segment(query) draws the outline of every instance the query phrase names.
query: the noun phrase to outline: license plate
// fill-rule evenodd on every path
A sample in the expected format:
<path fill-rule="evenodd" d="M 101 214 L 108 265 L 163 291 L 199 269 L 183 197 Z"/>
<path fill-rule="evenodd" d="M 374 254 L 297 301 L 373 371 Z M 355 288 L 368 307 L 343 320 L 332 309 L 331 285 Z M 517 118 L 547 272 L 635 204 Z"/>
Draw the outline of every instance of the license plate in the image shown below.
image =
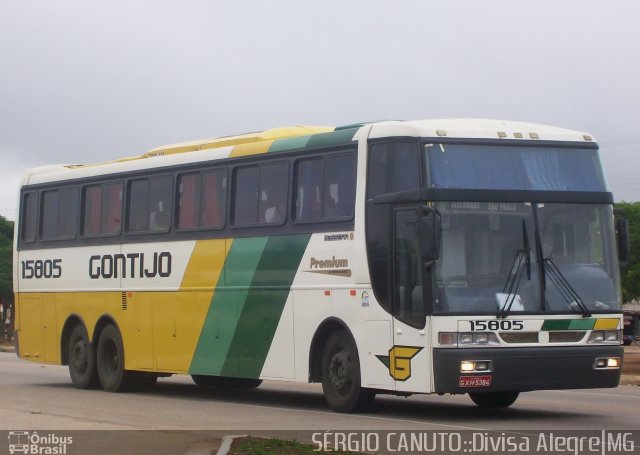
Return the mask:
<path fill-rule="evenodd" d="M 489 387 L 491 384 L 492 376 L 487 375 L 485 376 L 460 376 L 459 381 L 459 387 Z"/>

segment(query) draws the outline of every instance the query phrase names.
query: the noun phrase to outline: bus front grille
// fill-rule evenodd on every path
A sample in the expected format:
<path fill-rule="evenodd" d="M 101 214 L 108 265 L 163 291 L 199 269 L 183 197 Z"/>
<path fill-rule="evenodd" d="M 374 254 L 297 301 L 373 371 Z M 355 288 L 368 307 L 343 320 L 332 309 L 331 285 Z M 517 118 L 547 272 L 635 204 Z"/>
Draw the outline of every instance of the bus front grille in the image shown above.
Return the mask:
<path fill-rule="evenodd" d="M 513 344 L 538 343 L 538 332 L 499 332 L 499 337 L 506 343 Z"/>
<path fill-rule="evenodd" d="M 583 339 L 586 334 L 586 331 L 549 331 L 549 343 L 575 343 L 579 342 Z"/>

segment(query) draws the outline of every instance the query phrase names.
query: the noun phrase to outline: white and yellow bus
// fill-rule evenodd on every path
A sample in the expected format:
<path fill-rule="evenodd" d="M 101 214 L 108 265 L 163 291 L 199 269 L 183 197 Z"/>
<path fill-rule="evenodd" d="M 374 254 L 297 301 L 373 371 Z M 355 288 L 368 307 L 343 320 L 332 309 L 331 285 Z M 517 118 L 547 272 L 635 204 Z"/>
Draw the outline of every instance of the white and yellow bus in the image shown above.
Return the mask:
<path fill-rule="evenodd" d="M 113 392 L 150 387 L 160 375 L 189 374 L 198 386 L 256 388 L 264 380 L 321 382 L 329 407 L 346 412 L 362 409 L 379 393 L 406 395 L 417 393 L 468 394 L 479 407 L 511 406 L 520 392 L 542 389 L 617 387 L 623 354 L 618 250 L 625 254 L 624 241 L 616 241 L 612 202 L 599 160 L 597 143 L 588 134 L 539 125 L 485 120 L 383 121 L 335 128 L 295 127 L 160 147 L 141 155 L 103 164 L 50 166 L 31 170 L 22 181 L 15 245 L 16 335 L 20 359 L 68 366 L 73 385 L 82 388 L 98 386 Z"/>

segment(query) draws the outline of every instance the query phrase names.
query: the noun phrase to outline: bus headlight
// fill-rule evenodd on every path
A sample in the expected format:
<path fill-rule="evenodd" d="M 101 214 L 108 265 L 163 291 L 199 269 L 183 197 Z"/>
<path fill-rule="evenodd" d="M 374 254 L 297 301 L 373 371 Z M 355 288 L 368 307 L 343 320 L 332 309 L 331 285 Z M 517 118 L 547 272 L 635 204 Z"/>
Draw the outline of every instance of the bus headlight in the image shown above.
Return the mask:
<path fill-rule="evenodd" d="M 475 333 L 477 332 L 467 332 L 463 333 L 460 333 L 458 338 L 460 345 L 499 345 L 498 339 L 495 333 L 489 332 Z"/>
<path fill-rule="evenodd" d="M 615 330 L 613 331 L 592 331 L 589 337 L 587 342 L 592 344 L 595 343 L 620 343 L 621 337 L 621 330 Z"/>

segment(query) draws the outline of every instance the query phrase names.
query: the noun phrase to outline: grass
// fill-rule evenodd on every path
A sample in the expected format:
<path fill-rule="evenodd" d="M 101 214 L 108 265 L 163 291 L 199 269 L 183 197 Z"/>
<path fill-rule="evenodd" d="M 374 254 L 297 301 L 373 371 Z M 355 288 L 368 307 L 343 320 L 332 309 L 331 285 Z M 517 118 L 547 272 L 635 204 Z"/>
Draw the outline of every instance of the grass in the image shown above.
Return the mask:
<path fill-rule="evenodd" d="M 250 437 L 241 438 L 234 440 L 230 452 L 233 455 L 309 455 L 319 453 L 316 446 L 301 443 L 295 440 L 286 440 L 271 438 Z M 332 452 L 331 453 L 343 454 L 348 452 L 339 451 Z"/>

